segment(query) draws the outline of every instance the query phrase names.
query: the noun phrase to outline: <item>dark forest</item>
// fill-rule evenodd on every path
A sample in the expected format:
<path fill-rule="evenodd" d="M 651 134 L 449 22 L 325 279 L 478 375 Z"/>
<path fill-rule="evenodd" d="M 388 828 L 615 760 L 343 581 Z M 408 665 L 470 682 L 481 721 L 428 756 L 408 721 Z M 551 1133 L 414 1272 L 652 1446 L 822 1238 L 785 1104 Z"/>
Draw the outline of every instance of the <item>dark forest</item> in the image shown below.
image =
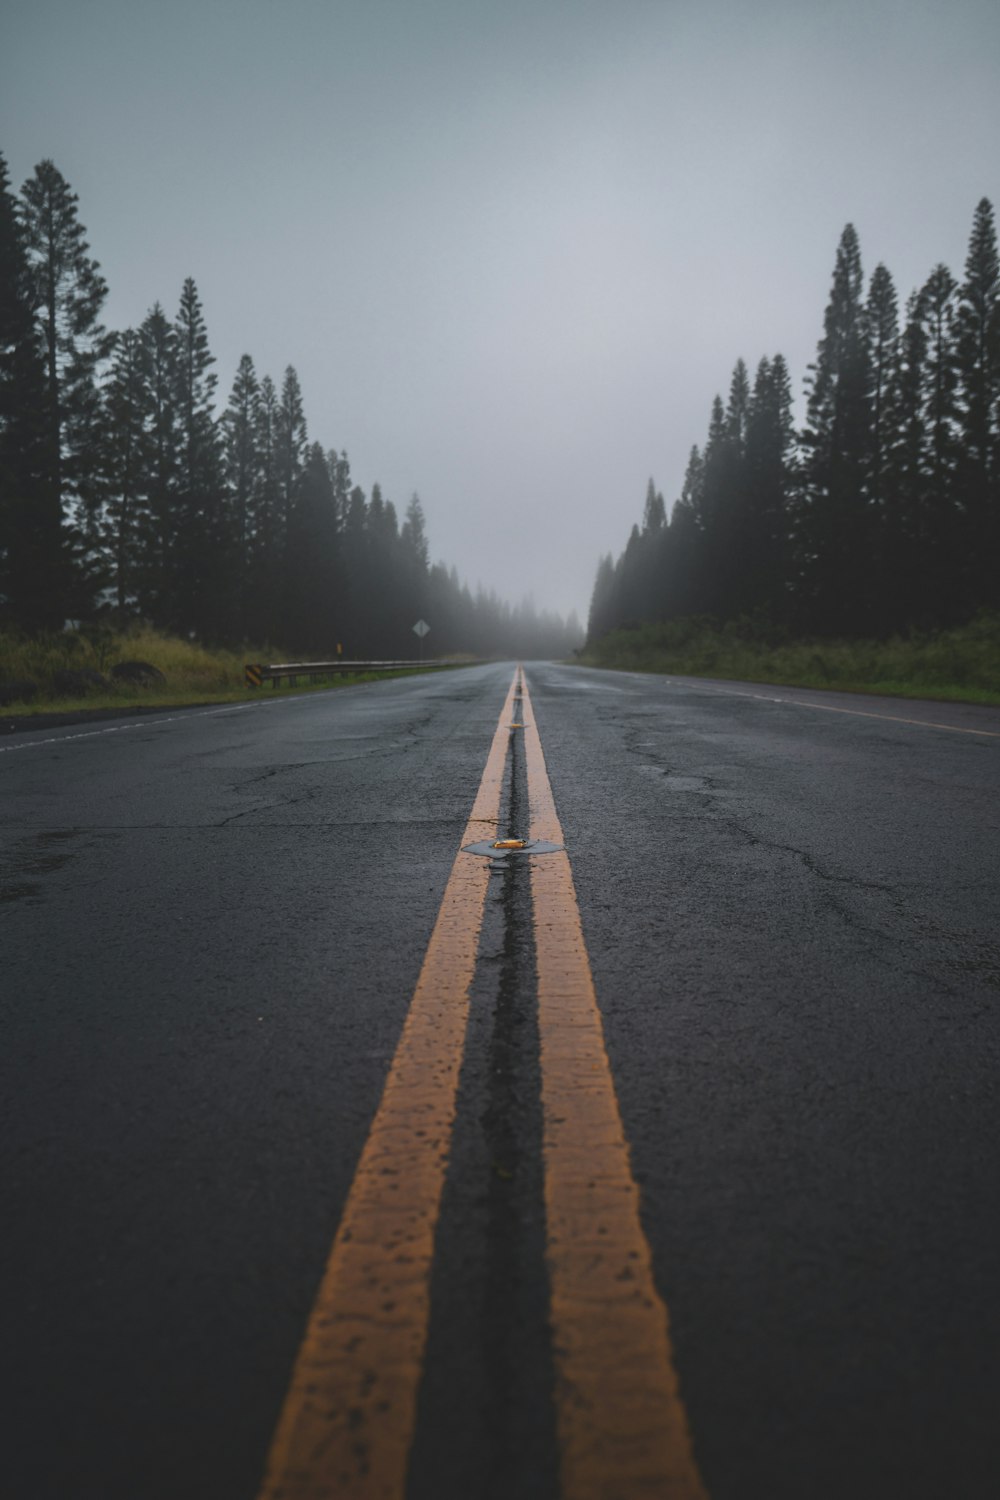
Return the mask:
<path fill-rule="evenodd" d="M 621 627 L 700 616 L 721 623 L 741 620 L 763 636 L 873 637 L 961 625 L 982 610 L 1000 609 L 1000 271 L 992 205 L 984 198 L 975 211 L 962 282 L 939 263 L 900 313 L 891 273 L 879 263 L 865 286 L 858 235 L 849 223 L 840 240 L 816 359 L 807 376 L 804 426 L 795 430 L 791 376 L 781 354 L 760 359 L 752 379 L 742 359 L 735 364 L 726 401 L 715 396 L 704 448 L 693 447 L 680 495 L 669 512 L 651 479 L 641 526 L 635 524 L 621 557 L 601 559 L 588 622 L 590 643 Z"/>
<path fill-rule="evenodd" d="M 110 332 L 100 322 L 108 288 L 89 249 L 75 194 L 52 161 L 43 161 L 16 196 L 0 156 L 0 624 L 29 633 L 61 630 L 66 621 L 105 621 L 119 629 L 139 619 L 163 631 L 215 644 L 273 643 L 290 652 L 331 654 L 338 643 L 349 657 L 416 656 L 412 625 L 421 617 L 431 622 L 434 654 L 566 656 L 581 640 L 576 622 L 464 586 L 454 570 L 430 561 L 422 502 L 414 493 L 402 519 L 376 483 L 367 494 L 352 478 L 347 453 L 309 439 L 299 378 L 290 363 L 277 383 L 243 355 L 222 415 L 217 412 L 217 375 L 197 286 L 187 277 L 173 317 L 156 301 L 139 327 Z"/>

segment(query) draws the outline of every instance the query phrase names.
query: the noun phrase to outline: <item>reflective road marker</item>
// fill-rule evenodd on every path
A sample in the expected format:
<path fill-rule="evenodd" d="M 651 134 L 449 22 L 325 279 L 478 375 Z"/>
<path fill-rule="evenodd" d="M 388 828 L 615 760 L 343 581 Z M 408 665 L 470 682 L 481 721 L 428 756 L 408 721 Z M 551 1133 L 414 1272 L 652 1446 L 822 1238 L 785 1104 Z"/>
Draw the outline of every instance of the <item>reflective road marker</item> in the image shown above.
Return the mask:
<path fill-rule="evenodd" d="M 610 1069 L 568 856 L 562 849 L 530 861 L 537 961 L 543 1111 L 546 1220 L 562 1500 L 706 1500 L 673 1365 L 667 1311 L 653 1281 L 651 1254 L 639 1217 L 639 1200 Z M 560 846 L 563 842 L 527 685 L 522 682 L 524 739 L 532 836 Z"/>
<path fill-rule="evenodd" d="M 434 1238 L 455 1115 L 456 1094 L 489 873 L 488 862 L 459 853 L 454 863 L 377 1114 L 362 1154 L 296 1363 L 268 1460 L 259 1500 L 402 1500 L 427 1333 Z M 511 683 L 462 843 L 496 837 L 515 680 Z"/>

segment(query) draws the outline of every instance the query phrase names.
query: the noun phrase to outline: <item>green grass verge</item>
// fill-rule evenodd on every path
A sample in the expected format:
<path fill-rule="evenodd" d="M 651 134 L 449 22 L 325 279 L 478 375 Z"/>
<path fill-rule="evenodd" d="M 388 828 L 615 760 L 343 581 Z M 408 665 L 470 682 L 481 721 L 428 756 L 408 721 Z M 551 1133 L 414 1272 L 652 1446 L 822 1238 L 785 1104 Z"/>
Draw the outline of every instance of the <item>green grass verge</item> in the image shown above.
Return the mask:
<path fill-rule="evenodd" d="M 294 688 L 284 679 L 276 688 L 269 684 L 259 689 L 247 688 L 244 679 L 245 662 L 289 659 L 274 647 L 249 648 L 241 652 L 210 649 L 147 629 L 120 634 L 103 628 L 30 637 L 0 631 L 0 683 L 34 683 L 35 693 L 0 706 L 0 717 L 13 717 L 98 710 L 180 707 L 248 701 L 343 687 L 410 674 L 406 671 L 387 673 L 361 673 L 347 677 L 332 674 L 313 682 L 301 677 Z M 164 681 L 141 685 L 108 678 L 112 666 L 121 661 L 143 661 L 159 669 Z M 98 671 L 107 683 L 71 697 L 57 689 L 59 672 Z M 422 669 L 416 662 L 412 671 L 441 669 Z"/>
<path fill-rule="evenodd" d="M 647 624 L 610 633 L 587 649 L 579 659 L 583 664 L 622 670 L 683 675 L 883 695 L 1000 705 L 1000 616 L 980 615 L 967 626 L 939 633 L 896 637 L 884 641 L 789 639 L 747 620 L 721 626 L 702 618 Z"/>

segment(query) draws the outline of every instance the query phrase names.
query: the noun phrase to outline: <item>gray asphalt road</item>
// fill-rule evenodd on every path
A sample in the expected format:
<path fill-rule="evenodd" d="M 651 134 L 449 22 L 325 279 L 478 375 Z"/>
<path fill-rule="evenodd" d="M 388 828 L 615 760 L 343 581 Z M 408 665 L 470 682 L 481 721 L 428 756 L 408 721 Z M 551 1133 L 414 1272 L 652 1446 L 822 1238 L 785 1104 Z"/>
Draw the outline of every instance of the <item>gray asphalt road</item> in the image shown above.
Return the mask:
<path fill-rule="evenodd" d="M 699 1461 L 712 1500 L 993 1496 L 999 1475 L 1000 1321 L 998 1180 L 1000 712 L 533 665 L 527 675 L 574 873 L 613 1068 Z M 390 1061 L 512 670 L 502 665 L 257 705 L 0 739 L 3 1170 L 5 1491 L 17 1500 L 252 1499 L 318 1278 Z M 524 882 L 514 871 L 492 882 L 432 1288 L 434 1307 L 409 1497 L 557 1495 L 546 1315 L 530 910 Z"/>

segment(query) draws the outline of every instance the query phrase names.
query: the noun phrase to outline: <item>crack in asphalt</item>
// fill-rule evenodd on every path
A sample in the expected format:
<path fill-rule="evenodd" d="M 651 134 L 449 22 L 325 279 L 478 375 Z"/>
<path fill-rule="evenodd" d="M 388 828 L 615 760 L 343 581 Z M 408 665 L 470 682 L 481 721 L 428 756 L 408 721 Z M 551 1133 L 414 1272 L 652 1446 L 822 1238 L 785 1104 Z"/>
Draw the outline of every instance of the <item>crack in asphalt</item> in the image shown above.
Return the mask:
<path fill-rule="evenodd" d="M 625 752 L 645 763 L 640 769 L 656 770 L 666 779 L 676 776 L 677 790 L 689 796 L 705 820 L 725 834 L 738 838 L 747 847 L 790 857 L 823 886 L 823 903 L 863 944 L 872 961 L 897 974 L 902 973 L 923 981 L 932 980 L 950 998 L 967 998 L 967 993 L 941 972 L 942 966 L 961 976 L 971 974 L 992 987 L 1000 989 L 1000 952 L 993 949 L 973 959 L 953 959 L 929 954 L 920 964 L 900 963 L 900 955 L 913 944 L 913 935 L 902 928 L 918 925 L 925 940 L 931 930 L 940 945 L 968 946 L 976 943 L 973 933 L 951 931 L 936 919 L 915 911 L 911 893 L 918 888 L 915 882 L 874 880 L 857 874 L 838 873 L 826 867 L 809 850 L 754 831 L 731 810 L 720 806 L 720 797 L 738 794 L 737 786 L 724 786 L 719 778 L 705 773 L 676 769 L 668 765 L 644 737 L 655 731 L 647 719 L 639 726 L 623 725 Z M 837 895 L 838 888 L 846 895 L 884 897 L 892 910 L 882 922 L 875 911 L 864 912 Z M 892 945 L 892 955 L 885 953 L 885 944 Z"/>

